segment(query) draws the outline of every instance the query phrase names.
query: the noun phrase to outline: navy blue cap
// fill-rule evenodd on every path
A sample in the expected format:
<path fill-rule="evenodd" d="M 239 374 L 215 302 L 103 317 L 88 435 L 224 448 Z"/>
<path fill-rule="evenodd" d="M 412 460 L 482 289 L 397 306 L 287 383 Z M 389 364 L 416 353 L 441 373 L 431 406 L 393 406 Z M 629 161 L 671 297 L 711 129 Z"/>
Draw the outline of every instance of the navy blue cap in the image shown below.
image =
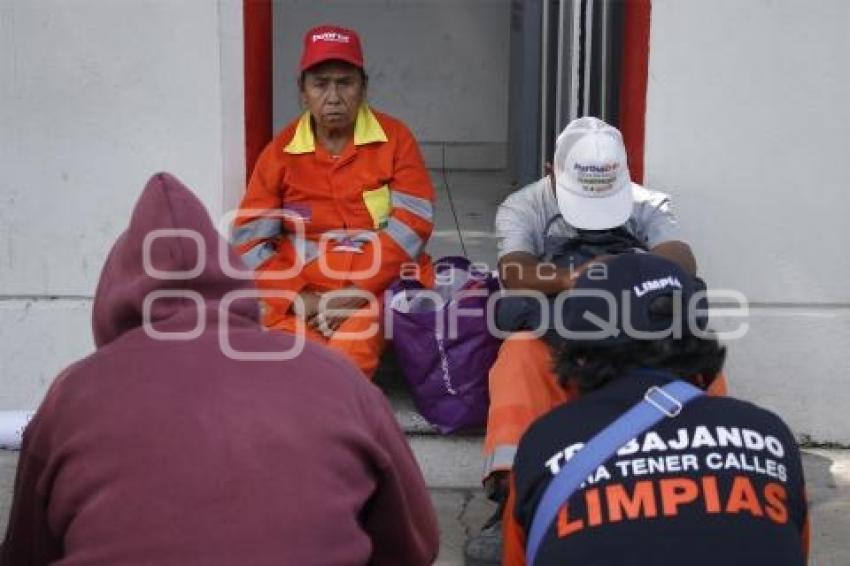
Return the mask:
<path fill-rule="evenodd" d="M 622 344 L 634 340 L 658 340 L 670 337 L 679 338 L 705 329 L 707 325 L 707 301 L 704 294 L 705 286 L 701 279 L 693 277 L 675 262 L 650 253 L 626 253 L 602 262 L 597 262 L 577 279 L 572 289 L 562 298 L 561 321 L 555 321 L 556 331 L 564 340 L 600 347 Z"/>

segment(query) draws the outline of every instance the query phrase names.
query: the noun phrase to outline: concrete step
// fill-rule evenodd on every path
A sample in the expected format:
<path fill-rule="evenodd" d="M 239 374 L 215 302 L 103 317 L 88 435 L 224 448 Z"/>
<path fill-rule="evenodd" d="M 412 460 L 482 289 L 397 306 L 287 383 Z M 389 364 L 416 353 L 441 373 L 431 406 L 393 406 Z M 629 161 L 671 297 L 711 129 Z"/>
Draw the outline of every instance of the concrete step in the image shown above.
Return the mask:
<path fill-rule="evenodd" d="M 441 437 L 409 436 L 408 439 L 412 450 L 422 470 L 428 488 L 451 489 L 481 489 L 482 463 L 481 449 L 482 443 L 480 439 L 469 437 Z"/>
<path fill-rule="evenodd" d="M 417 411 L 407 388 L 406 383 L 391 351 L 388 349 L 375 376 L 375 382 L 387 395 L 399 424 L 406 435 L 419 464 L 429 488 L 450 489 L 478 489 L 481 485 L 483 433 L 482 429 L 447 435 L 442 435 L 437 428 L 428 423 Z"/>

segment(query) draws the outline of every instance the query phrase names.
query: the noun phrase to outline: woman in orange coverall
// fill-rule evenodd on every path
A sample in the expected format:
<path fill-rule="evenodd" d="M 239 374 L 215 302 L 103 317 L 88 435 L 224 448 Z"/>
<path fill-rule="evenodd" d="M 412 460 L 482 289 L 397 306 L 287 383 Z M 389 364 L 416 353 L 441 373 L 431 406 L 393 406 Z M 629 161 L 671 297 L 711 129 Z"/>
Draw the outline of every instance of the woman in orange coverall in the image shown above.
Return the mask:
<path fill-rule="evenodd" d="M 336 26 L 320 26 L 305 33 L 298 85 L 305 113 L 282 130 L 259 156 L 236 220 L 231 240 L 248 268 L 255 270 L 258 287 L 264 294 L 264 322 L 267 327 L 306 335 L 346 354 L 369 378 L 373 375 L 385 342 L 380 316 L 382 293 L 399 275 L 415 276 L 428 285 L 433 278 L 429 257 L 422 251 L 432 231 L 434 190 L 413 135 L 401 121 L 372 109 L 366 102 L 367 79 L 359 37 L 354 31 Z"/>

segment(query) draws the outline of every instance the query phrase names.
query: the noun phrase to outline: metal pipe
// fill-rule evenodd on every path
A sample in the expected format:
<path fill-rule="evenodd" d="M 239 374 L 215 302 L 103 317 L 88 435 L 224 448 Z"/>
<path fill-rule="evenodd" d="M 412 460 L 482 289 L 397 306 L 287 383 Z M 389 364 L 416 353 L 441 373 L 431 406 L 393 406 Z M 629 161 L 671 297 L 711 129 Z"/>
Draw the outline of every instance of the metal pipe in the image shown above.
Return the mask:
<path fill-rule="evenodd" d="M 556 86 L 555 105 L 556 113 L 554 129 L 556 136 L 559 132 L 563 125 L 563 119 L 562 112 L 564 105 L 563 91 L 564 73 L 565 23 L 565 2 L 569 0 L 559 0 L 558 5 L 558 24 L 557 28 L 558 36 L 557 59 L 556 78 Z"/>
<path fill-rule="evenodd" d="M 580 110 L 578 106 L 580 80 L 579 79 L 580 55 L 581 5 L 582 0 L 571 0 L 571 21 L 570 76 L 569 117 L 569 122 L 579 117 Z"/>
<path fill-rule="evenodd" d="M 601 78 L 600 91 L 600 117 L 607 122 L 611 123 L 611 118 L 608 114 L 608 76 L 609 60 L 608 56 L 610 25 L 610 17 L 609 13 L 610 5 L 610 0 L 601 0 L 602 4 L 601 33 L 600 50 L 601 48 L 600 61 L 600 74 Z"/>
<path fill-rule="evenodd" d="M 593 59 L 593 22 L 594 0 L 586 0 L 585 27 L 584 75 L 584 90 L 582 114 L 588 116 L 590 108 L 591 80 L 592 75 L 591 70 Z"/>
<path fill-rule="evenodd" d="M 547 107 L 548 91 L 548 74 L 549 58 L 548 54 L 549 34 L 549 0 L 542 0 L 541 33 L 541 83 L 540 106 L 540 153 L 539 168 L 543 173 L 548 152 L 547 134 L 548 130 L 548 111 Z"/>

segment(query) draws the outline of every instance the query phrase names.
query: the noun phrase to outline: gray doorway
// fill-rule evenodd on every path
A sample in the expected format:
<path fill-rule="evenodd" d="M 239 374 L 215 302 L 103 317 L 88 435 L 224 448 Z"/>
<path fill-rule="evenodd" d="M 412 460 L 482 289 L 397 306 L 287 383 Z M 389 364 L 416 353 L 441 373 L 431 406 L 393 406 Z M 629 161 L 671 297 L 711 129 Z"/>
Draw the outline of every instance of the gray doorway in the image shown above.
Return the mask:
<path fill-rule="evenodd" d="M 619 85 L 624 6 L 623 0 L 513 0 L 511 8 L 511 76 L 509 134 L 510 169 L 513 177 L 522 185 L 539 178 L 543 172 L 544 163 L 552 158 L 555 137 L 570 120 L 581 116 L 594 115 L 616 125 L 619 117 Z"/>

